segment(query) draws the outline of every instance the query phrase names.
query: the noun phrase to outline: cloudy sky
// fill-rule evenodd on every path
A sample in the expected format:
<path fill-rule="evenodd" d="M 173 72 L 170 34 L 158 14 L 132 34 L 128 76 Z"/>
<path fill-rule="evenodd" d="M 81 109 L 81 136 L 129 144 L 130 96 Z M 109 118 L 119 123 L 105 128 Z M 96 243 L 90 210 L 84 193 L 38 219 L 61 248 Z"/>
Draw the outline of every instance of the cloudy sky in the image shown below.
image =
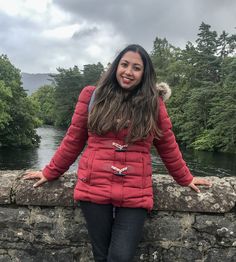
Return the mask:
<path fill-rule="evenodd" d="M 188 41 L 194 42 L 197 37 L 198 29 L 202 21 L 211 25 L 213 29 L 220 33 L 224 30 L 231 34 L 236 33 L 236 0 L 230 0 L 106 0 L 0 0 L 0 54 L 7 54 L 11 62 L 23 72 L 34 73 L 44 73 L 55 72 L 58 67 L 68 68 L 77 65 L 82 69 L 83 65 L 101 62 L 105 65 L 110 61 L 112 61 L 119 50 L 124 48 L 127 44 L 134 43 L 141 44 L 147 51 L 151 51 L 155 37 L 166 38 L 171 44 L 183 48 Z"/>

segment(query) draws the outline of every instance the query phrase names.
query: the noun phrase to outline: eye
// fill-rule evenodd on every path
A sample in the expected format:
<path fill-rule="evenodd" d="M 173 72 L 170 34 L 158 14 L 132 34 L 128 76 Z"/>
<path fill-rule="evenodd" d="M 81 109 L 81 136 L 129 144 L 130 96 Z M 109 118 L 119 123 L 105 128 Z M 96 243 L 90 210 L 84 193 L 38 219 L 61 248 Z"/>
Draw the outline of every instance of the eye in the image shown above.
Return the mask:
<path fill-rule="evenodd" d="M 127 67 L 129 65 L 125 62 L 121 62 L 120 65 L 123 67 Z"/>
<path fill-rule="evenodd" d="M 136 71 L 141 71 L 141 67 L 137 66 L 134 66 L 133 70 L 134 69 Z"/>

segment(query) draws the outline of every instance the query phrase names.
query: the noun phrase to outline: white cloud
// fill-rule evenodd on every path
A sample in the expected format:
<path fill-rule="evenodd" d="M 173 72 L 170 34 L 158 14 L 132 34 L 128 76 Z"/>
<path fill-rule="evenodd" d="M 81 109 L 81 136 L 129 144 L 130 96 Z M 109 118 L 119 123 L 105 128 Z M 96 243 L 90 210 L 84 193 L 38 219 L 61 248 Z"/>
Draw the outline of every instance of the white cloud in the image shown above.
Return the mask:
<path fill-rule="evenodd" d="M 7 14 L 11 16 L 22 16 L 26 17 L 35 18 L 34 17 L 44 13 L 47 11 L 48 6 L 52 4 L 52 0 L 19 0 L 21 1 L 15 0 L 8 1 L 2 0 L 0 0 L 0 10 L 4 11 Z"/>
<path fill-rule="evenodd" d="M 71 38 L 74 34 L 76 32 L 80 30 L 80 25 L 78 24 L 70 24 L 72 25 L 61 26 L 44 30 L 42 33 L 42 37 L 49 38 L 58 39 L 56 38 L 60 39 L 63 38 L 61 39 Z"/>
<path fill-rule="evenodd" d="M 187 41 L 194 41 L 197 37 L 198 28 L 203 21 L 211 25 L 213 30 L 220 32 L 225 29 L 228 33 L 235 33 L 236 21 L 234 11 L 236 7 L 236 0 L 227 0 L 223 3 L 218 0 L 197 0 L 180 0 L 175 2 L 171 0 L 150 0 L 142 1 L 132 0 L 128 1 L 86 0 L 72 0 L 68 1 L 62 0 L 0 0 L 0 22 L 1 26 L 0 37 L 0 53 L 7 54 L 14 65 L 24 72 L 56 72 L 57 67 L 69 68 L 78 65 L 81 69 L 85 64 L 101 62 L 105 65 L 113 59 L 119 49 L 130 43 L 137 43 L 142 45 L 150 52 L 155 37 L 166 37 L 168 41 L 174 45 L 184 47 Z"/>

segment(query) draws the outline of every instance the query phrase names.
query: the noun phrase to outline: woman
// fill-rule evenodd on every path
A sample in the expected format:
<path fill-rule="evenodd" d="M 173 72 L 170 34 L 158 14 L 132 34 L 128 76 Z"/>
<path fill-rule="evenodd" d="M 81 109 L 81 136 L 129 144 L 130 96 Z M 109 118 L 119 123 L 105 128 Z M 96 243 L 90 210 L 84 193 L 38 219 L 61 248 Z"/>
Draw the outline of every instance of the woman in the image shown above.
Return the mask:
<path fill-rule="evenodd" d="M 155 146 L 169 172 L 180 185 L 188 186 L 200 193 L 197 184 L 210 186 L 210 182 L 204 179 L 193 177 L 183 159 L 171 128 L 171 123 L 164 104 L 157 90 L 155 74 L 152 62 L 146 51 L 140 45 L 128 45 L 116 58 L 100 81 L 96 89 L 92 86 L 85 87 L 80 94 L 70 126 L 61 144 L 49 164 L 42 171 L 32 172 L 26 175 L 25 179 L 40 178 L 34 185 L 36 187 L 46 182 L 57 178 L 67 170 L 81 152 L 87 141 L 87 146 L 83 153 L 79 163 L 78 174 L 78 179 L 74 192 L 74 199 L 80 201 L 80 205 L 85 217 L 92 244 L 95 261 L 107 261 L 111 262 L 132 261 L 137 246 L 140 240 L 143 226 L 147 212 L 151 210 L 153 206 L 152 176 L 150 153 L 151 144 Z"/>

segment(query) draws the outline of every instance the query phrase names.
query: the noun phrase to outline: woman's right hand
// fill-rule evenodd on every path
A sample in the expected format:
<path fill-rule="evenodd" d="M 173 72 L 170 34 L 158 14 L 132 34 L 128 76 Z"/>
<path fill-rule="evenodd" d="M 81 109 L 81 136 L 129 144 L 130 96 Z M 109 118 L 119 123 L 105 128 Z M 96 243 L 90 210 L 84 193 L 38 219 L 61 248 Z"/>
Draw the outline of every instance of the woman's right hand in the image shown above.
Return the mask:
<path fill-rule="evenodd" d="M 39 179 L 33 186 L 33 187 L 37 187 L 43 184 L 48 181 L 46 177 L 43 175 L 42 171 L 26 171 L 24 176 L 23 177 L 24 180 Z"/>

